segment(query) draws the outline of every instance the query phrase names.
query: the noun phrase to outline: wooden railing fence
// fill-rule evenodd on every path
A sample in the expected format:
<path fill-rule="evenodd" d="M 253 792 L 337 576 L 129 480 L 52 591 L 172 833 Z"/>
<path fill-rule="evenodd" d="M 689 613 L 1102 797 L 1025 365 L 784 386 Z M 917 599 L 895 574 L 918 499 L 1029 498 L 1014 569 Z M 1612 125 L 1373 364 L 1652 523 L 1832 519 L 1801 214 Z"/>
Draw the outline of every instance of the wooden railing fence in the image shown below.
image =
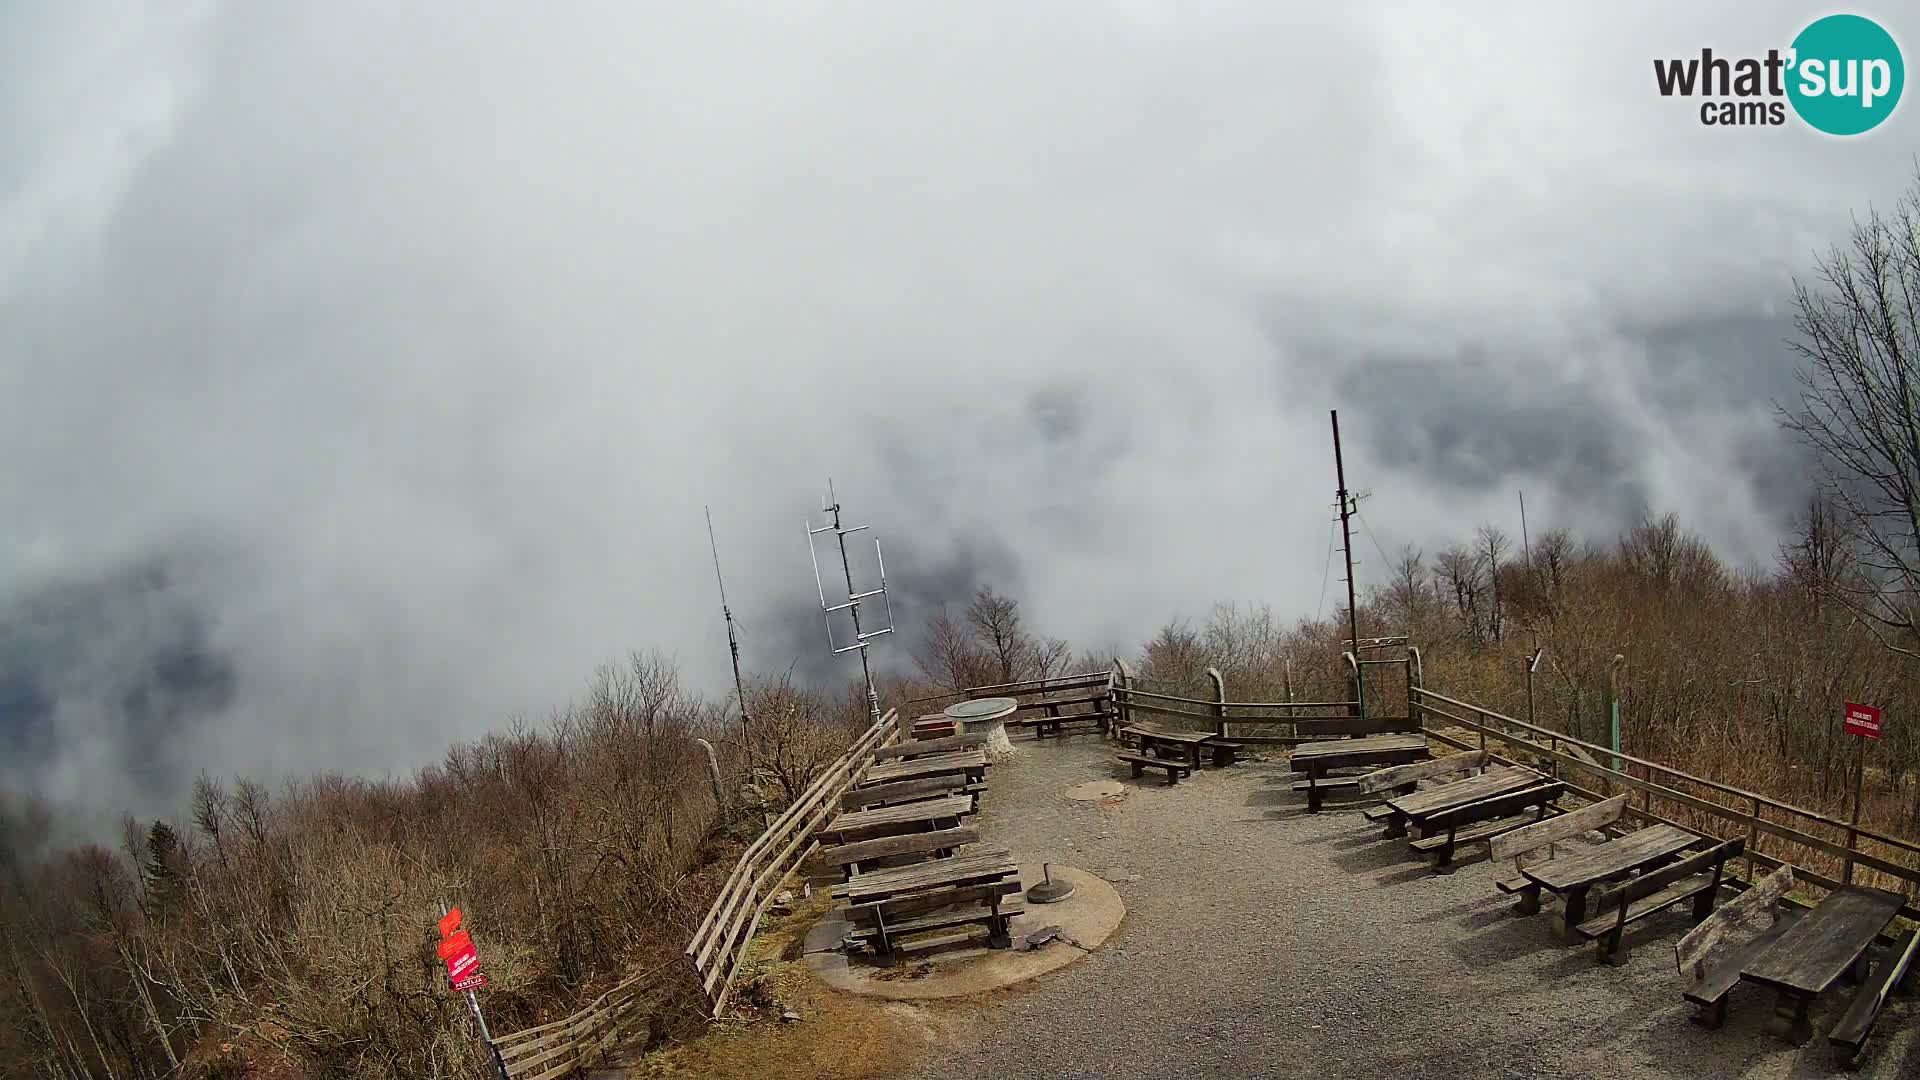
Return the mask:
<path fill-rule="evenodd" d="M 1416 679 L 1410 690 L 1410 704 L 1430 739 L 1461 749 L 1488 749 L 1496 762 L 1547 766 L 1573 793 L 1595 801 L 1627 790 L 1641 796 L 1629 812 L 1639 820 L 1671 824 L 1721 839 L 1744 839 L 1748 878 L 1783 865 L 1793 865 L 1794 880 L 1830 890 L 1862 879 L 1855 867 L 1864 868 L 1876 885 L 1901 892 L 1909 898 L 1902 912 L 1908 919 L 1920 919 L 1920 844 L 1864 828 L 1855 828 L 1839 819 L 1537 726 L 1422 687 Z M 1839 878 L 1813 866 L 1812 852 L 1840 861 Z M 1475 736 L 1463 739 L 1441 729 L 1448 726 Z"/>
<path fill-rule="evenodd" d="M 600 1063 L 602 1056 L 625 1036 L 632 1036 L 638 1026 L 651 1022 L 649 991 L 669 968 L 665 965 L 633 976 L 600 995 L 582 1009 L 566 1018 L 497 1037 L 495 1043 L 510 1080 L 557 1080 Z"/>
<path fill-rule="evenodd" d="M 1225 678 L 1217 669 L 1208 668 L 1205 674 L 1215 690 L 1213 700 L 1134 688 L 1130 672 L 1116 672 L 1113 696 L 1121 724 L 1131 723 L 1135 717 L 1175 721 L 1181 726 L 1196 730 L 1208 730 L 1236 742 L 1258 744 L 1289 744 L 1327 737 L 1312 730 L 1317 721 L 1355 722 L 1359 709 L 1358 700 L 1324 701 L 1237 702 L 1228 700 Z M 1368 717 L 1368 722 L 1388 726 L 1406 717 Z M 1304 733 L 1295 725 L 1308 724 Z M 1271 731 L 1274 726 L 1284 727 L 1285 731 Z"/>
<path fill-rule="evenodd" d="M 840 799 L 873 760 L 873 751 L 899 738 L 899 711 L 890 710 L 819 774 L 794 802 L 745 850 L 684 951 L 706 998 L 711 1016 L 723 1015 L 752 938 L 783 883 L 819 846 L 813 835 L 839 810 Z"/>

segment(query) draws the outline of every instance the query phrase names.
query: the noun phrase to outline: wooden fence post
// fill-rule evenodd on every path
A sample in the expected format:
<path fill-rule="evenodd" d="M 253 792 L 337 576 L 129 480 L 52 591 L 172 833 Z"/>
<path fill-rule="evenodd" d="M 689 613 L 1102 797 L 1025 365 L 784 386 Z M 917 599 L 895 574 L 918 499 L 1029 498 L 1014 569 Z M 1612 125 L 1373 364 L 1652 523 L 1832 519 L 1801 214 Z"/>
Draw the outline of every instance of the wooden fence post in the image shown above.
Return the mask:
<path fill-rule="evenodd" d="M 1216 704 L 1213 709 L 1215 720 L 1215 733 L 1217 737 L 1226 738 L 1226 704 L 1227 700 L 1223 675 L 1217 668 L 1209 666 L 1205 672 L 1213 684 Z"/>

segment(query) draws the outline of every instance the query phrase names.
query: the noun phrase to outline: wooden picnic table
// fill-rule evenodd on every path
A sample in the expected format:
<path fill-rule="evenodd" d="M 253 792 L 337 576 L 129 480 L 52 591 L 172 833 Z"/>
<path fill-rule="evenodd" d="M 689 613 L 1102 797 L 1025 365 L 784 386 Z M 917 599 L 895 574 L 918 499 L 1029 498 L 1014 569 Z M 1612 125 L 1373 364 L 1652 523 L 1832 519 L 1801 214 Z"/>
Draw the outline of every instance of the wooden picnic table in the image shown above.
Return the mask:
<path fill-rule="evenodd" d="M 852 904 L 872 903 L 905 895 L 938 889 L 988 883 L 1018 874 L 1018 868 L 1007 849 L 991 848 L 983 850 L 969 849 L 952 857 L 857 874 L 844 883 L 832 887 L 833 895 Z"/>
<path fill-rule="evenodd" d="M 1481 775 L 1458 780 L 1388 800 L 1386 806 L 1389 811 L 1386 832 L 1388 839 L 1405 835 L 1410 825 L 1418 826 L 1431 814 L 1549 782 L 1550 778 L 1535 770 L 1519 766 L 1504 766 L 1485 771 Z"/>
<path fill-rule="evenodd" d="M 933 754 L 905 760 L 876 764 L 869 768 L 861 782 L 862 786 L 920 779 L 942 775 L 963 774 L 970 780 L 983 779 L 987 765 L 984 749 L 974 748 Z"/>
<path fill-rule="evenodd" d="M 1200 748 L 1217 738 L 1215 733 L 1183 729 L 1145 722 L 1135 722 L 1122 729 L 1123 735 L 1131 735 L 1137 739 L 1142 753 L 1152 753 L 1157 743 L 1181 748 L 1186 755 L 1189 766 L 1194 769 L 1198 769 Z"/>
<path fill-rule="evenodd" d="M 859 811 L 844 812 L 835 816 L 822 831 L 824 835 L 838 843 L 958 826 L 959 818 L 973 810 L 972 795 L 961 794 L 946 797 Z"/>
<path fill-rule="evenodd" d="M 833 887 L 832 894 L 848 903 L 848 918 L 855 926 L 853 936 L 872 948 L 877 962 L 889 967 L 901 951 L 935 948 L 969 939 L 968 924 L 985 923 L 990 948 L 1010 948 L 1010 921 L 1023 910 L 1018 867 L 1007 849 L 969 849 L 944 859 L 854 875 L 847 882 Z"/>
<path fill-rule="evenodd" d="M 1305 743 L 1294 747 L 1289 762 L 1294 771 L 1307 773 L 1311 777 L 1323 776 L 1332 769 L 1373 765 L 1383 766 L 1408 762 L 1427 756 L 1430 752 L 1425 736 L 1420 734 L 1391 734 Z"/>
<path fill-rule="evenodd" d="M 1904 898 L 1897 893 L 1858 886 L 1845 886 L 1832 892 L 1741 967 L 1739 978 L 1774 988 L 1778 994 L 1775 1013 L 1767 1029 L 1798 1046 L 1811 1038 L 1810 1004 L 1845 974 L 1865 978 L 1867 950 L 1899 913 Z"/>
<path fill-rule="evenodd" d="M 1702 839 L 1698 835 L 1670 825 L 1657 824 L 1606 842 L 1518 869 L 1527 882 L 1518 911 L 1525 914 L 1539 911 L 1539 892 L 1543 888 L 1563 897 L 1564 909 L 1559 922 L 1563 934 L 1572 935 L 1575 927 L 1586 919 L 1587 894 L 1594 886 L 1632 875 L 1636 872 L 1663 863 Z"/>

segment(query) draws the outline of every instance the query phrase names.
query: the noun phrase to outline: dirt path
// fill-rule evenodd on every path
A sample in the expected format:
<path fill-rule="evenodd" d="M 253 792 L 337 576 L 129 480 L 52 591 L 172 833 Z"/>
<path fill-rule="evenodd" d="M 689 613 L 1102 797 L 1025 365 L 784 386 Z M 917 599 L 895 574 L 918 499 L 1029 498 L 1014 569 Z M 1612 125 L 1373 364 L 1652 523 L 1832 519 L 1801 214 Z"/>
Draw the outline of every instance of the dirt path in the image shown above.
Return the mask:
<path fill-rule="evenodd" d="M 1060 794 L 1069 785 L 1114 775 L 1113 749 L 1085 735 L 1063 744 L 1022 741 L 1017 760 L 995 768 L 980 823 L 990 840 L 1009 845 L 1019 858 L 1060 861 L 1114 876 L 1130 912 L 1113 939 L 1081 961 L 984 1002 L 955 1004 L 978 1034 L 925 1063 L 916 1076 L 935 1078 L 1059 1078 L 1125 1075 L 1416 1078 L 1775 1078 L 1839 1076 L 1824 1036 L 1846 995 L 1816 1015 L 1816 1039 L 1798 1051 L 1760 1032 L 1772 1001 L 1752 989 L 1736 989 L 1726 1028 L 1711 1033 L 1689 1024 L 1671 948 L 1687 921 L 1681 912 L 1637 935 L 1629 967 L 1596 965 L 1591 948 L 1562 945 L 1550 935 L 1547 916 L 1513 918 L 1484 858 L 1440 877 L 1350 810 L 1307 816 L 1275 764 L 1256 762 L 1202 773 L 1170 790 L 1152 776 L 1128 783 L 1127 797 L 1111 805 L 1071 801 Z M 1884 1017 L 1863 1077 L 1920 1076 L 1920 1004 L 1903 999 Z"/>

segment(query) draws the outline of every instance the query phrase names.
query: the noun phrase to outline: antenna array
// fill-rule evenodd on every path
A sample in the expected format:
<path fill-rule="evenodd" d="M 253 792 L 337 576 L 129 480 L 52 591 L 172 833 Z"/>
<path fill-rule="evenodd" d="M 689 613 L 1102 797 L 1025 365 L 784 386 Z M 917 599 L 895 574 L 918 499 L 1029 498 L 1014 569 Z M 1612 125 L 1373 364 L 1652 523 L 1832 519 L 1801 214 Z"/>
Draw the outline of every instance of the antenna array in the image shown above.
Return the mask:
<path fill-rule="evenodd" d="M 874 539 L 880 581 L 877 588 L 861 592 L 856 592 L 847 551 L 846 536 L 866 530 L 869 526 L 842 527 L 840 506 L 829 477 L 829 493 L 823 500 L 822 511 L 830 515 L 830 524 L 817 528 L 806 522 L 809 551 L 813 566 L 830 649 L 836 655 L 852 651 L 860 652 L 871 718 L 877 723 L 881 715 L 867 651 L 870 640 L 894 632 L 893 615 L 887 590 L 884 560 L 879 538 Z M 843 567 L 847 598 L 845 602 L 829 605 L 813 540 L 816 535 L 829 532 L 835 534 Z M 860 610 L 862 602 L 878 596 L 886 607 L 886 626 L 869 631 L 862 628 Z M 842 646 L 835 641 L 832 614 L 843 610 L 848 612 L 853 631 L 853 641 Z"/>

